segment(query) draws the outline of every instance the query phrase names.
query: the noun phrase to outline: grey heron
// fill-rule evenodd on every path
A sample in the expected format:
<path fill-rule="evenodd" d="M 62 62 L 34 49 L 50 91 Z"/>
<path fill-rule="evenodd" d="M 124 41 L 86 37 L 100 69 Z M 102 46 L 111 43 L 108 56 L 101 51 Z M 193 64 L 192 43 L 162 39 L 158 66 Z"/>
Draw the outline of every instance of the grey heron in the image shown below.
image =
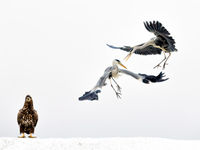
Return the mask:
<path fill-rule="evenodd" d="M 144 25 L 146 29 L 150 32 L 154 33 L 156 37 L 153 38 L 146 42 L 139 45 L 133 46 L 134 47 L 128 46 L 118 47 L 107 44 L 110 48 L 119 49 L 123 50 L 130 53 L 125 57 L 125 60 L 128 60 L 133 53 L 143 55 L 154 55 L 164 53 L 164 59 L 157 65 L 153 68 L 159 67 L 163 62 L 163 69 L 165 69 L 165 66 L 167 61 L 171 55 L 171 52 L 177 51 L 177 49 L 175 47 L 175 41 L 167 30 L 161 23 L 157 21 L 152 21 L 154 22 L 144 22 Z M 166 56 L 166 54 L 167 53 L 170 55 Z"/>
<path fill-rule="evenodd" d="M 133 72 L 126 70 L 127 68 L 117 59 L 116 59 L 112 61 L 112 66 L 106 68 L 103 75 L 100 78 L 96 84 L 93 89 L 85 93 L 83 96 L 79 97 L 79 100 L 98 100 L 98 93 L 102 92 L 99 90 L 104 86 L 106 85 L 106 80 L 108 79 L 110 80 L 110 84 L 115 93 L 117 97 L 117 98 L 121 98 L 121 88 L 117 82 L 116 82 L 114 78 L 118 78 L 121 73 L 124 74 L 128 75 L 142 82 L 147 84 L 151 82 L 160 82 L 168 80 L 168 78 L 164 79 L 163 80 L 164 75 L 165 74 L 161 72 L 158 76 L 149 75 L 143 74 L 137 74 Z M 116 85 L 117 89 L 115 89 L 112 83 L 112 80 Z M 117 66 L 120 65 L 126 69 L 121 69 Z"/>

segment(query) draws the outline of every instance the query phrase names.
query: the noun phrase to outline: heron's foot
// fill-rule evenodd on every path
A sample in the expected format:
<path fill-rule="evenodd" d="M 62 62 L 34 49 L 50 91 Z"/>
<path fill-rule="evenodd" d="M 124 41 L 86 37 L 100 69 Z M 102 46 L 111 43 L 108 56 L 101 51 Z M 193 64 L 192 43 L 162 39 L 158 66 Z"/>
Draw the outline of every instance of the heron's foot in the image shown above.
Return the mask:
<path fill-rule="evenodd" d="M 36 136 L 34 136 L 31 134 L 27 137 L 32 138 L 36 138 Z"/>
<path fill-rule="evenodd" d="M 159 64 L 157 65 L 156 65 L 153 69 L 161 67 L 161 65 Z"/>
<path fill-rule="evenodd" d="M 24 133 L 20 136 L 17 137 L 19 138 L 25 138 L 25 134 Z"/>
<path fill-rule="evenodd" d="M 122 88 L 118 85 L 117 84 L 117 89 L 121 94 L 121 90 Z"/>
<path fill-rule="evenodd" d="M 121 93 L 117 92 L 116 93 L 117 98 L 121 99 Z"/>

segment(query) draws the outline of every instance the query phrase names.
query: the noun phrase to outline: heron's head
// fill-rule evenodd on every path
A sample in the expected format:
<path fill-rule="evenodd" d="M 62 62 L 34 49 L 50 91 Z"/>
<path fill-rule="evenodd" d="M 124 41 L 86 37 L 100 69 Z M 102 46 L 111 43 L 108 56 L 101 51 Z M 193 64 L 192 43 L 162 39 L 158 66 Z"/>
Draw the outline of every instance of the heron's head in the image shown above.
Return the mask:
<path fill-rule="evenodd" d="M 116 59 L 113 60 L 113 65 L 119 65 L 125 68 L 126 69 L 127 69 L 121 62 L 120 60 Z"/>

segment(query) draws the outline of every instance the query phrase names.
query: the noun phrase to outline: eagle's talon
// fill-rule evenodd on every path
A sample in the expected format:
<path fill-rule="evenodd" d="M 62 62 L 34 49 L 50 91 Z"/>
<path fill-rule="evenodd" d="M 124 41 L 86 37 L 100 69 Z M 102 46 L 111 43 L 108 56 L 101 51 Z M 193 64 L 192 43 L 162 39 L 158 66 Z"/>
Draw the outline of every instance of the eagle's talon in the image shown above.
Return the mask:
<path fill-rule="evenodd" d="M 18 138 L 25 138 L 24 132 L 21 136 L 18 136 Z"/>
<path fill-rule="evenodd" d="M 32 138 L 36 138 L 36 136 L 34 136 L 31 134 L 27 137 Z"/>

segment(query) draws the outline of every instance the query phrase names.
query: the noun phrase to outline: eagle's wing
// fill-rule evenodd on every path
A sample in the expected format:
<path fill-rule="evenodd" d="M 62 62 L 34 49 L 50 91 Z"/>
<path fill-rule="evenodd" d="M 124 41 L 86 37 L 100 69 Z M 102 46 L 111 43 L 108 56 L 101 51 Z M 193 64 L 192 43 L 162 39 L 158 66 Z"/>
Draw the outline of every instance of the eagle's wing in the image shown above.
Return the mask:
<path fill-rule="evenodd" d="M 34 110 L 33 118 L 34 128 L 37 124 L 38 120 L 38 115 L 36 110 Z"/>
<path fill-rule="evenodd" d="M 105 71 L 104 73 L 100 78 L 93 89 L 87 92 L 85 92 L 83 96 L 79 97 L 79 100 L 98 100 L 98 93 L 102 92 L 101 91 L 97 89 L 100 89 L 104 86 L 106 85 L 106 81 L 109 77 L 110 74 L 112 70 L 112 67 L 108 67 Z"/>
<path fill-rule="evenodd" d="M 142 82 L 147 84 L 151 82 L 155 83 L 156 82 L 162 82 L 168 80 L 168 78 L 164 79 L 162 78 L 165 77 L 164 73 L 160 72 L 160 74 L 156 76 L 152 75 L 140 74 L 141 73 L 137 74 L 136 73 L 123 69 L 119 69 L 119 73 L 120 72 L 124 74 L 129 75 L 138 80 L 142 81 Z"/>
<path fill-rule="evenodd" d="M 23 116 L 21 108 L 18 113 L 17 118 L 18 125 L 21 125 L 21 120 Z"/>
<path fill-rule="evenodd" d="M 154 22 L 144 22 L 144 25 L 146 29 L 150 32 L 154 33 L 156 36 L 157 37 L 156 42 L 157 42 L 156 44 L 167 49 L 171 51 L 177 51 L 177 49 L 175 47 L 175 41 L 172 37 L 168 31 L 161 23 L 157 21 L 152 21 Z"/>

